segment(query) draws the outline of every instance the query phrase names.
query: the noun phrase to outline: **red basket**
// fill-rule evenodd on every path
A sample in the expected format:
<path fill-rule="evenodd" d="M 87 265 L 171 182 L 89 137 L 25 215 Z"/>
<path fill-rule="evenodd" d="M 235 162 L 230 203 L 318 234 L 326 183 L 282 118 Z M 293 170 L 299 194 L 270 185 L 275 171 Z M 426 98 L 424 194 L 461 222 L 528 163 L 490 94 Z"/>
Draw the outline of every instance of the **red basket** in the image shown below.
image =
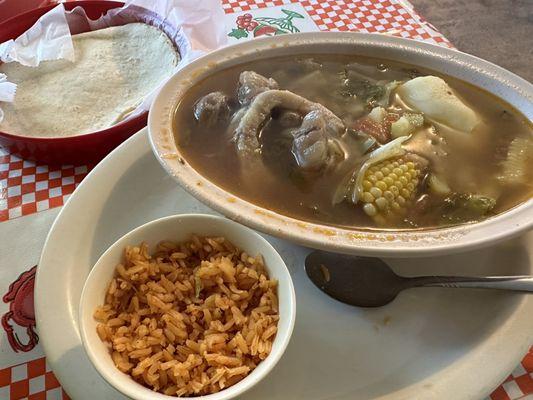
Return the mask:
<path fill-rule="evenodd" d="M 123 141 L 146 126 L 148 113 L 146 112 L 106 129 L 76 136 L 52 138 L 44 137 L 27 137 L 0 131 L 0 146 L 4 147 L 11 153 L 26 159 L 39 161 L 50 164 L 78 164 L 98 162 Z M 18 15 L 7 20 L 0 24 L 0 43 L 16 38 L 28 29 L 44 14 L 56 6 L 52 5 L 35 9 Z M 64 2 L 65 9 L 70 10 L 79 6 L 83 8 L 88 16 L 92 19 L 97 19 L 111 9 L 121 7 L 125 3 L 112 1 L 89 1 Z M 136 16 L 141 21 L 149 23 L 157 19 L 151 11 L 143 9 L 137 9 Z M 171 39 L 176 36 L 167 30 L 172 28 L 166 25 L 164 29 Z"/>

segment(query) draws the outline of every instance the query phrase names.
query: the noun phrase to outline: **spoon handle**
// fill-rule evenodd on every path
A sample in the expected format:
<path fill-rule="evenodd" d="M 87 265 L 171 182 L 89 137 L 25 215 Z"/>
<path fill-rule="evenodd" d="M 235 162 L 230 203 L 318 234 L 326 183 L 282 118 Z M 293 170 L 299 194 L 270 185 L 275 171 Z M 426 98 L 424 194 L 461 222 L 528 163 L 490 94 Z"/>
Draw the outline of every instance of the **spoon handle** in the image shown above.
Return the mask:
<path fill-rule="evenodd" d="M 529 292 L 533 292 L 533 277 L 529 276 L 505 276 L 483 277 L 451 277 L 426 276 L 408 279 L 408 287 L 422 287 L 420 286 L 432 287 L 461 288 L 482 288 L 506 290 Z"/>

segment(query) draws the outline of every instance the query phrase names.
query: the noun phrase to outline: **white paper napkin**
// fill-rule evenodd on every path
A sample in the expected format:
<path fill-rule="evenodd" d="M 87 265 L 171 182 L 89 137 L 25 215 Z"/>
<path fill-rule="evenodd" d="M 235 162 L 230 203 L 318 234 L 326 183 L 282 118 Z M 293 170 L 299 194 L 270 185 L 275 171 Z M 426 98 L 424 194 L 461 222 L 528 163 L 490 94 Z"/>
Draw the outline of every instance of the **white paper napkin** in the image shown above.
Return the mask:
<path fill-rule="evenodd" d="M 5 62 L 17 62 L 28 67 L 36 67 L 43 61 L 62 59 L 74 61 L 74 52 L 72 34 L 135 22 L 135 7 L 144 8 L 158 15 L 161 20 L 153 22 L 156 27 L 166 24 L 178 28 L 176 37 L 171 38 L 178 45 L 181 58 L 176 71 L 196 58 L 208 52 L 227 44 L 227 38 L 225 34 L 224 13 L 219 0 L 203 0 L 199 1 L 183 0 L 128 0 L 123 7 L 112 9 L 96 20 L 91 20 L 81 7 L 76 7 L 71 11 L 66 11 L 62 3 L 45 14 L 30 28 L 17 38 L 0 44 L 0 61 Z M 14 102 L 16 86 L 3 75 L 0 79 L 0 102 Z M 152 101 L 160 87 L 148 94 L 138 106 L 126 119 L 132 118 L 148 110 Z M 0 123 L 3 117 L 0 109 Z"/>

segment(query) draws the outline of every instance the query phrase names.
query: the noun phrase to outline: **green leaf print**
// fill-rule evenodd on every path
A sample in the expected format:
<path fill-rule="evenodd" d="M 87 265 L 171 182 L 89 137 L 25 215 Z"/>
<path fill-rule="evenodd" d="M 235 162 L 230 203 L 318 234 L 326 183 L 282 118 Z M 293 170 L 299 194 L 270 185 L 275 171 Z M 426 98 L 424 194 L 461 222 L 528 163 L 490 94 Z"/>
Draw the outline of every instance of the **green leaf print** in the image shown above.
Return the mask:
<path fill-rule="evenodd" d="M 237 39 L 244 38 L 248 37 L 248 32 L 242 29 L 236 29 L 234 28 L 228 35 L 229 37 L 233 37 Z"/>

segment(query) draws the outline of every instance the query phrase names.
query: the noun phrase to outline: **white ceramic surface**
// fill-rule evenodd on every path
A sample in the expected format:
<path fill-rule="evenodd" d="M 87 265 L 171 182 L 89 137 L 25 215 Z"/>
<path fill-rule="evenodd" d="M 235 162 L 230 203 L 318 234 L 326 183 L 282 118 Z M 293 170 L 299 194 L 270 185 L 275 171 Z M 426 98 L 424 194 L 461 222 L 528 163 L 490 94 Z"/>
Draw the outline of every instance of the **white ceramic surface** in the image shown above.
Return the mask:
<path fill-rule="evenodd" d="M 306 277 L 302 263 L 309 250 L 276 238 L 265 236 L 285 261 L 294 282 L 297 306 L 296 325 L 286 352 L 272 372 L 261 382 L 239 398 L 259 400 L 369 399 L 390 400 L 481 400 L 496 388 L 519 363 L 533 341 L 533 296 L 490 291 L 424 288 L 405 291 L 392 303 L 380 309 L 362 309 L 346 306 L 324 296 Z M 163 171 L 150 150 L 146 132 L 140 132 L 122 145 L 93 170 L 84 180 L 61 211 L 49 234 L 37 272 L 35 296 L 37 324 L 47 359 L 66 391 L 76 400 L 125 399 L 116 390 L 106 383 L 92 366 L 83 349 L 78 330 L 78 309 L 82 287 L 92 267 L 104 251 L 122 235 L 150 220 L 179 213 L 214 213 L 182 189 Z M 494 247 L 461 255 L 414 259 L 393 259 L 389 262 L 395 271 L 407 275 L 434 274 L 532 274 L 533 235 L 529 234 Z"/>
<path fill-rule="evenodd" d="M 293 330 L 295 318 L 295 295 L 290 275 L 283 260 L 269 242 L 252 230 L 222 217 L 197 214 L 183 214 L 158 219 L 145 224 L 124 235 L 112 245 L 98 260 L 88 276 L 81 296 L 79 312 L 79 322 L 81 338 L 86 352 L 94 366 L 106 381 L 122 393 L 136 400 L 167 400 L 175 398 L 155 392 L 137 383 L 128 375 L 121 372 L 115 367 L 107 347 L 100 339 L 96 331 L 97 322 L 93 317 L 95 309 L 102 304 L 109 284 L 114 274 L 116 265 L 122 261 L 124 248 L 129 245 L 137 245 L 142 242 L 147 242 L 151 252 L 157 243 L 163 240 L 182 241 L 189 240 L 192 235 L 224 237 L 241 249 L 252 255 L 262 254 L 270 278 L 275 279 L 279 282 L 278 291 L 280 319 L 277 332 L 270 355 L 248 376 L 233 386 L 214 394 L 195 398 L 200 400 L 223 400 L 233 398 L 248 390 L 266 376 L 279 360 L 286 348 Z"/>
<path fill-rule="evenodd" d="M 361 255 L 408 257 L 449 254 L 490 245 L 523 232 L 533 227 L 533 199 L 506 212 L 479 223 L 448 228 L 417 231 L 373 231 L 341 228 L 301 221 L 260 207 L 248 202 L 212 183 L 196 171 L 181 154 L 175 143 L 172 126 L 175 107 L 186 92 L 198 82 L 217 71 L 253 60 L 289 55 L 324 54 L 344 54 L 368 56 L 398 61 L 413 65 L 419 65 L 464 80 L 495 94 L 514 106 L 528 118 L 533 120 L 533 85 L 508 71 L 473 56 L 443 47 L 385 35 L 331 32 L 312 32 L 260 39 L 220 49 L 201 58 L 183 68 L 168 81 L 159 93 L 150 110 L 148 124 L 151 142 L 158 159 L 170 175 L 194 196 L 228 217 L 255 229 L 311 247 Z"/>

